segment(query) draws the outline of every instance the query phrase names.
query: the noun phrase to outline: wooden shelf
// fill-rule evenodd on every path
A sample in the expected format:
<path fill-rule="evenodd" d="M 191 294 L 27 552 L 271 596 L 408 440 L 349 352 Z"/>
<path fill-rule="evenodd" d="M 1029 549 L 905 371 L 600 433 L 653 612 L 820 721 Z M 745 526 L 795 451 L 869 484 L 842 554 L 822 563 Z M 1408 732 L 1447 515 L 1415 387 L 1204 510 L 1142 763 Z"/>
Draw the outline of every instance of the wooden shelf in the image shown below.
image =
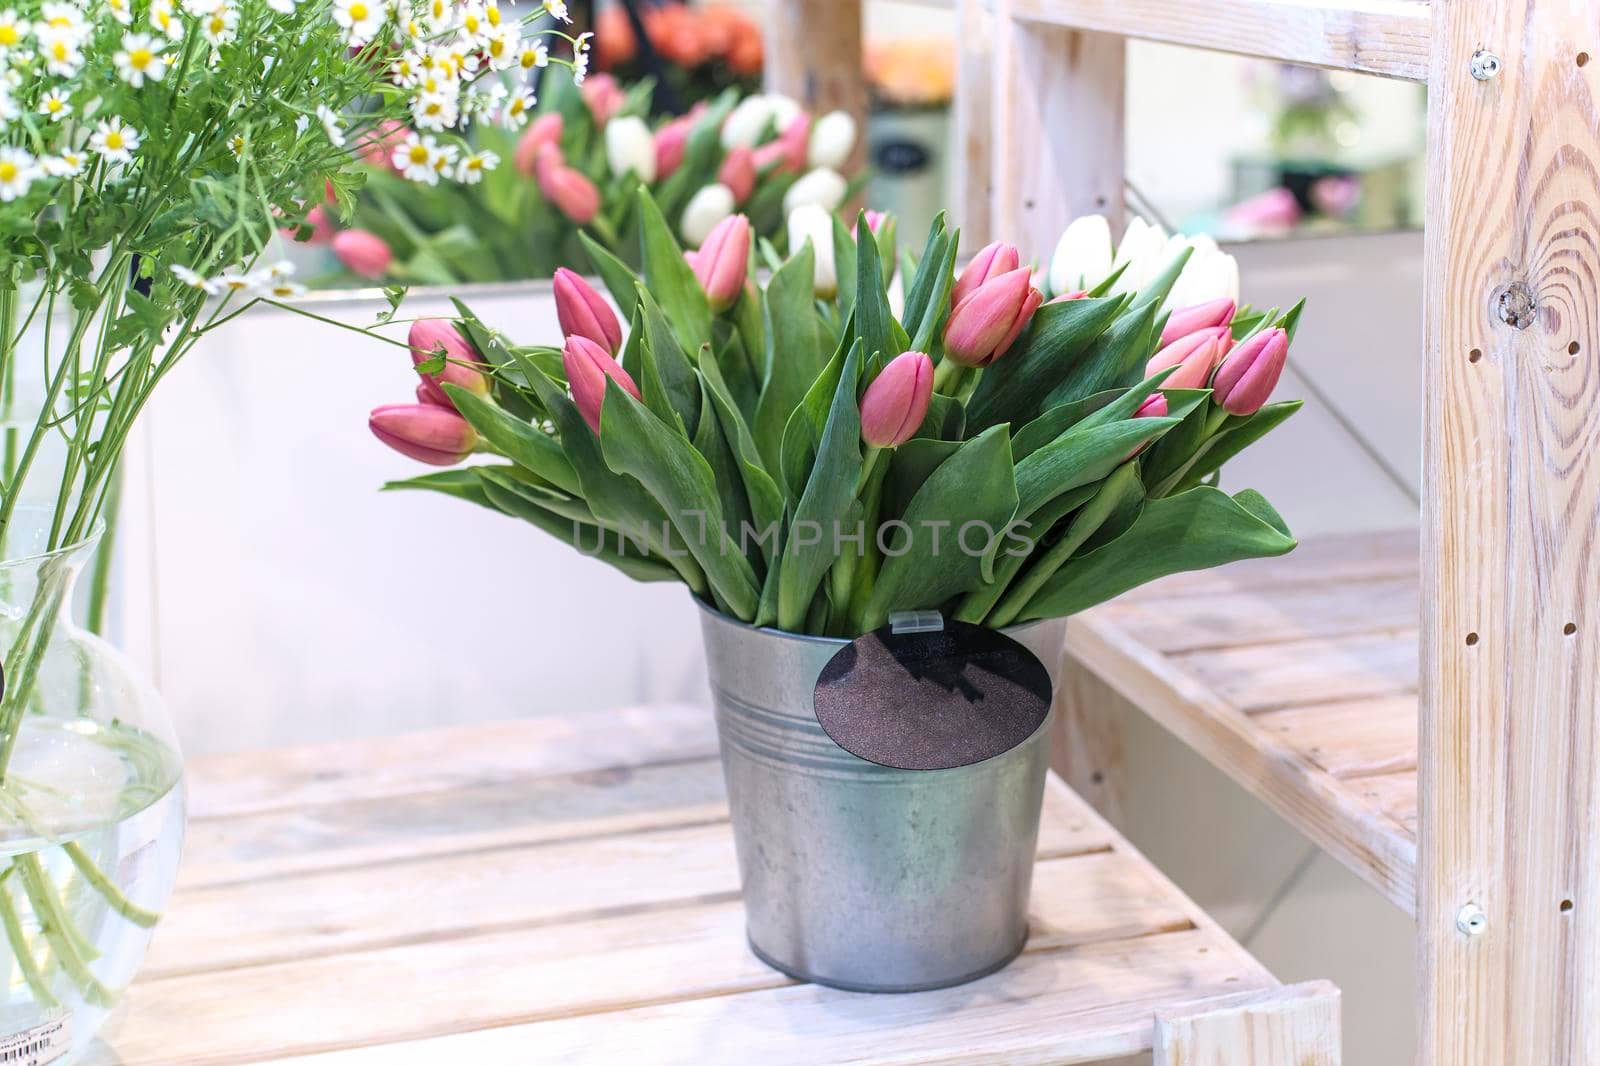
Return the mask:
<path fill-rule="evenodd" d="M 1071 621 L 1067 645 L 1073 663 L 1101 678 L 1409 912 L 1415 909 L 1417 811 L 1418 553 L 1415 533 L 1310 539 L 1292 554 L 1159 581 Z"/>
<path fill-rule="evenodd" d="M 462 728 L 408 737 L 199 760 L 191 766 L 192 818 L 180 887 L 157 934 L 146 966 L 89 1062 L 165 1066 L 297 1060 L 329 1066 L 552 1061 L 1081 1062 L 1166 1047 L 1172 1062 L 1193 1061 L 1183 1048 L 1284 1016 L 1297 1056 L 1215 1061 L 1336 1063 L 1338 993 L 1325 983 L 1285 989 L 1054 776 L 1047 793 L 1029 949 L 1002 973 L 959 989 L 905 996 L 854 995 L 794 982 L 758 963 L 745 944 L 733 845 L 709 710 L 666 707 Z"/>
<path fill-rule="evenodd" d="M 1293 0 L 1010 0 L 1013 16 L 1023 20 L 1282 61 L 1426 82 L 1431 45 L 1431 9 L 1426 0 L 1349 0 L 1339 3 Z"/>

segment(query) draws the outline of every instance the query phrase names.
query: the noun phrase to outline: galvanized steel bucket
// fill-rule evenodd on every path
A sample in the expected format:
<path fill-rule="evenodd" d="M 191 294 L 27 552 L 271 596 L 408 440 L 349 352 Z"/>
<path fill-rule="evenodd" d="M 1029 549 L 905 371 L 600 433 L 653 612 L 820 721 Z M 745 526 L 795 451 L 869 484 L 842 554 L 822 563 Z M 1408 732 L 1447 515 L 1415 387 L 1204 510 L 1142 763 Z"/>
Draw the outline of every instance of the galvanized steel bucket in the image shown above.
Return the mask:
<path fill-rule="evenodd" d="M 1049 720 L 1023 743 L 992 759 L 955 769 L 922 771 L 892 769 L 862 760 L 839 747 L 822 729 L 813 710 L 813 692 L 823 666 L 848 642 L 754 628 L 703 608 L 702 623 L 752 949 L 764 962 L 791 976 L 849 990 L 879 992 L 917 991 L 960 984 L 993 973 L 1019 955 L 1027 939 L 1027 911 L 1049 752 Z M 1057 685 L 1066 621 L 1050 620 L 1005 631 L 1041 659 Z"/>

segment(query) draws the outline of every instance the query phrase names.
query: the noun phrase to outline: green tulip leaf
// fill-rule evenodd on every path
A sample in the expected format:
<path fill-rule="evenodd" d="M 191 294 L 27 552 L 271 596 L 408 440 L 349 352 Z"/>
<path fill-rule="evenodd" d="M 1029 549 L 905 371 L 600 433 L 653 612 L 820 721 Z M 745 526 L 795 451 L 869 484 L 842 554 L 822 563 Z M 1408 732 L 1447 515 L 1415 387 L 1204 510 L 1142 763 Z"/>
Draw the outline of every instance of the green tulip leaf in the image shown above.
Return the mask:
<path fill-rule="evenodd" d="M 644 379 L 639 382 L 645 405 L 670 425 L 675 419 L 685 436 L 695 436 L 703 407 L 695 371 L 661 309 L 649 292 L 641 286 L 637 293 L 645 334 L 641 364 Z"/>
<path fill-rule="evenodd" d="M 1177 425 L 1179 419 L 1147 417 L 1073 427 L 1056 440 L 1031 454 L 1016 465 L 1016 485 L 1019 498 L 1017 513 L 1019 519 L 1027 519 L 1046 503 L 1060 494 L 1107 477 L 1137 449 Z"/>
<path fill-rule="evenodd" d="M 808 245 L 778 269 L 767 284 L 765 306 L 765 378 L 751 429 L 766 468 L 779 471 L 784 438 L 789 421 L 827 364 L 823 340 L 813 295 L 814 252 Z"/>
<path fill-rule="evenodd" d="M 670 322 L 684 351 L 698 351 L 701 344 L 712 339 L 710 306 L 695 274 L 684 258 L 683 251 L 647 189 L 641 187 L 638 198 L 644 285 L 639 289 L 652 295 Z"/>
<path fill-rule="evenodd" d="M 490 401 L 471 391 L 447 382 L 442 387 L 460 413 L 477 432 L 506 457 L 550 484 L 569 493 L 580 493 L 580 482 L 560 443 L 534 426 L 507 413 Z"/>
<path fill-rule="evenodd" d="M 1115 297 L 1104 299 L 1085 299 L 1041 306 L 1015 348 L 982 373 L 967 409 L 967 424 L 976 430 L 1009 421 L 1015 426 L 1023 425 L 1036 415 L 1045 396 L 1078 377 L 1079 369 L 1097 346 L 1097 342 L 1118 320 L 1124 300 Z"/>
<path fill-rule="evenodd" d="M 808 484 L 827 421 L 833 408 L 839 380 L 844 371 L 848 356 L 854 354 L 854 348 L 847 350 L 842 346 L 815 377 L 799 402 L 789 415 L 783 432 L 778 465 L 781 486 L 785 488 L 791 502 L 797 502 Z"/>
<path fill-rule="evenodd" d="M 481 468 L 472 468 L 479 471 L 484 494 L 493 506 L 508 516 L 520 519 L 563 541 L 583 554 L 607 563 L 635 580 L 643 582 L 674 581 L 681 577 L 670 565 L 644 555 L 629 554 L 626 545 L 613 545 L 608 540 L 606 531 L 598 526 L 586 526 L 546 510 L 522 494 L 507 487 L 503 482 Z"/>
<path fill-rule="evenodd" d="M 593 239 L 586 233 L 580 233 L 579 238 L 596 271 L 621 310 L 623 320 L 633 320 L 637 301 L 637 287 L 641 280 L 637 274 L 608 249 Z"/>
<path fill-rule="evenodd" d="M 704 394 L 709 394 L 713 400 L 719 425 L 738 463 L 751 516 L 756 528 L 752 538 L 759 542 L 769 567 L 777 558 L 777 541 L 775 536 L 768 540 L 768 531 L 781 530 L 785 509 L 784 495 L 763 464 L 749 428 L 729 395 L 720 375 L 720 370 L 714 360 L 703 359 L 700 364 Z"/>
<path fill-rule="evenodd" d="M 1219 471 L 1224 464 L 1297 412 L 1304 405 L 1302 400 L 1292 400 L 1264 406 L 1252 416 L 1230 416 L 1216 435 L 1211 438 L 1192 466 L 1185 470 L 1175 491 L 1181 491 L 1199 484 Z"/>
<path fill-rule="evenodd" d="M 905 331 L 895 319 L 889 304 L 876 242 L 863 212 L 858 216 L 854 262 L 856 282 L 854 308 L 855 334 L 864 341 L 864 353 L 869 357 L 880 356 L 887 361 L 910 349 L 910 341 Z M 839 266 L 842 280 L 844 268 L 842 262 Z"/>
<path fill-rule="evenodd" d="M 436 492 L 495 509 L 483 492 L 481 480 L 475 472 L 475 467 L 462 467 L 439 471 L 406 479 L 387 482 L 382 487 L 381 491 L 397 491 L 416 490 Z"/>
<path fill-rule="evenodd" d="M 1148 305 L 1141 309 L 1122 312 L 1089 346 L 1076 361 L 1070 377 L 1064 378 L 1049 391 L 1040 409 L 1077 401 L 1104 390 L 1129 386 L 1141 377 L 1143 368 L 1154 353 L 1154 344 L 1160 333 L 1156 328 L 1157 306 Z M 1064 307 L 1085 301 L 1073 301 Z"/>

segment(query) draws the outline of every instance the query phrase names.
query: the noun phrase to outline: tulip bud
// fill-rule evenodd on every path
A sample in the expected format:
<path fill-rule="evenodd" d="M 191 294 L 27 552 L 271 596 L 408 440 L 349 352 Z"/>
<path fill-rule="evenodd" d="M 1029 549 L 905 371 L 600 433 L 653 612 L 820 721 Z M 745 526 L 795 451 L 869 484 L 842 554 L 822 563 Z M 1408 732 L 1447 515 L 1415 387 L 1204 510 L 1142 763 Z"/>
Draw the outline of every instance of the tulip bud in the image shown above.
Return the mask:
<path fill-rule="evenodd" d="M 692 112 L 664 125 L 655 132 L 654 145 L 656 157 L 656 175 L 659 180 L 665 180 L 681 165 L 685 156 L 688 142 L 693 130 L 698 113 Z"/>
<path fill-rule="evenodd" d="M 857 125 L 855 119 L 846 111 L 833 111 L 819 118 L 811 128 L 806 160 L 812 168 L 823 167 L 835 170 L 841 170 L 848 161 L 854 149 L 857 137 Z"/>
<path fill-rule="evenodd" d="M 1257 334 L 1240 343 L 1224 360 L 1213 382 L 1213 399 L 1231 415 L 1245 416 L 1256 413 L 1270 397 L 1280 377 L 1286 362 L 1289 341 L 1287 332 L 1281 328 L 1274 328 Z"/>
<path fill-rule="evenodd" d="M 1020 255 L 1016 246 L 997 241 L 986 246 L 976 254 L 961 273 L 951 292 L 951 307 L 956 306 L 985 282 L 1018 269 L 1020 262 Z"/>
<path fill-rule="evenodd" d="M 369 428 L 381 441 L 410 458 L 433 465 L 446 466 L 459 462 L 473 452 L 477 445 L 477 435 L 469 423 L 453 410 L 430 404 L 394 404 L 374 408 L 369 417 Z"/>
<path fill-rule="evenodd" d="M 819 168 L 809 172 L 794 182 L 783 198 L 783 209 L 786 216 L 793 213 L 798 207 L 809 204 L 818 206 L 830 213 L 836 211 L 843 203 L 848 190 L 848 182 L 836 172 L 825 168 Z"/>
<path fill-rule="evenodd" d="M 753 95 L 742 100 L 725 119 L 720 135 L 722 147 L 727 151 L 737 146 L 754 147 L 764 134 L 773 117 L 773 105 L 767 97 L 760 95 Z"/>
<path fill-rule="evenodd" d="M 890 217 L 888 213 L 867 208 L 864 213 L 870 231 L 875 234 L 879 233 Z"/>
<path fill-rule="evenodd" d="M 575 335 L 568 338 L 563 351 L 563 363 L 575 405 L 592 431 L 598 435 L 607 379 L 614 381 L 636 399 L 640 399 L 640 393 L 632 378 L 601 346 L 585 337 Z"/>
<path fill-rule="evenodd" d="M 726 186 L 716 182 L 699 189 L 686 205 L 680 223 L 680 231 L 685 241 L 692 246 L 699 247 L 704 243 L 716 226 L 731 216 L 736 208 L 736 195 Z"/>
<path fill-rule="evenodd" d="M 1062 233 L 1051 259 L 1048 277 L 1048 283 L 1052 291 L 1059 294 L 1095 285 L 1105 278 L 1112 269 L 1112 245 L 1109 224 L 1101 214 L 1078 217 Z"/>
<path fill-rule="evenodd" d="M 1055 296 L 1046 303 L 1051 304 L 1057 304 L 1076 301 L 1082 299 L 1087 298 L 1089 294 L 1087 290 L 1078 289 Z"/>
<path fill-rule="evenodd" d="M 307 222 L 312 226 L 312 231 L 306 242 L 312 245 L 330 244 L 337 231 L 337 227 L 332 214 L 323 205 L 318 205 L 311 208 L 307 214 Z"/>
<path fill-rule="evenodd" d="M 691 261 L 691 266 L 705 293 L 713 311 L 719 313 L 733 306 L 742 291 L 747 277 L 752 231 L 748 219 L 742 215 L 734 215 L 719 222 L 711 231 Z"/>
<path fill-rule="evenodd" d="M 582 336 L 598 344 L 613 355 L 620 349 L 623 339 L 621 326 L 615 314 L 604 298 L 577 273 L 563 266 L 557 270 L 553 282 L 554 295 L 561 329 L 564 336 Z"/>
<path fill-rule="evenodd" d="M 781 129 L 777 139 L 755 150 L 752 159 L 758 171 L 765 171 L 775 163 L 780 171 L 798 173 L 805 169 L 810 126 L 810 117 L 803 113 L 798 113 Z"/>
<path fill-rule="evenodd" d="M 1211 237 L 1202 235 L 1183 242 L 1193 249 L 1191 256 L 1168 297 L 1167 307 L 1178 308 L 1227 299 L 1237 302 L 1239 297 L 1239 276 L 1237 262 L 1234 257 L 1222 251 Z"/>
<path fill-rule="evenodd" d="M 814 295 L 830 300 L 837 292 L 837 279 L 834 250 L 834 220 L 830 212 L 815 204 L 804 204 L 789 213 L 787 220 L 789 250 L 792 256 L 809 241 L 812 245 L 814 256 Z"/>
<path fill-rule="evenodd" d="M 739 145 L 729 152 L 720 167 L 717 181 L 733 192 L 736 203 L 744 203 L 753 193 L 757 180 L 757 169 L 754 162 L 752 149 Z"/>
<path fill-rule="evenodd" d="M 775 127 L 780 130 L 787 128 L 797 116 L 804 114 L 804 108 L 795 98 L 784 94 L 768 92 L 762 97 L 768 107 Z"/>
<path fill-rule="evenodd" d="M 1160 345 L 1164 347 L 1176 340 L 1199 330 L 1229 325 L 1237 308 L 1233 300 L 1224 297 L 1206 303 L 1188 307 L 1173 313 L 1169 318 L 1160 338 Z"/>
<path fill-rule="evenodd" d="M 934 367 L 929 356 L 920 352 L 910 351 L 900 355 L 888 363 L 867 389 L 861 401 L 860 410 L 862 440 L 872 448 L 897 447 L 909 440 L 921 425 L 930 405 L 933 388 Z"/>
<path fill-rule="evenodd" d="M 454 406 L 437 386 L 427 380 L 423 380 L 416 386 L 415 393 L 418 403 L 428 405 L 443 407 L 454 410 Z"/>
<path fill-rule="evenodd" d="M 356 139 L 356 148 L 365 163 L 374 168 L 397 172 L 392 158 L 394 150 L 405 138 L 409 130 L 403 122 L 395 119 L 384 119 Z"/>
<path fill-rule="evenodd" d="M 657 178 L 657 158 L 653 135 L 644 120 L 636 116 L 617 117 L 606 125 L 604 135 L 608 165 L 613 175 L 621 176 L 630 172 L 641 182 L 651 185 Z"/>
<path fill-rule="evenodd" d="M 1140 406 L 1134 413 L 1132 417 L 1136 419 L 1150 417 L 1164 417 L 1168 415 L 1169 409 L 1167 398 L 1161 391 L 1156 391 L 1146 398 Z M 1122 462 L 1133 458 L 1145 450 L 1149 445 L 1148 441 L 1131 450 L 1123 457 Z"/>
<path fill-rule="evenodd" d="M 1148 223 L 1136 216 L 1129 222 L 1111 267 L 1127 264 L 1113 290 L 1118 293 L 1135 292 L 1146 286 L 1169 262 L 1169 237 L 1162 227 Z"/>
<path fill-rule="evenodd" d="M 596 125 L 603 127 L 607 125 L 612 117 L 625 103 L 626 95 L 613 76 L 607 73 L 590 74 L 583 82 L 580 89 L 584 101 Z"/>
<path fill-rule="evenodd" d="M 383 239 L 368 231 L 357 229 L 348 229 L 333 236 L 331 243 L 332 249 L 342 264 L 353 273 L 368 279 L 379 279 L 389 270 L 393 257 L 392 250 Z"/>
<path fill-rule="evenodd" d="M 560 113 L 552 112 L 540 116 L 530 124 L 519 140 L 515 153 L 515 166 L 522 175 L 529 178 L 537 177 L 537 161 L 545 144 L 559 144 L 563 133 L 563 120 Z"/>
<path fill-rule="evenodd" d="M 1181 389 L 1204 388 L 1231 343 L 1231 334 L 1228 326 L 1198 330 L 1178 339 L 1159 350 L 1148 362 L 1145 371 L 1146 378 L 1170 367 L 1179 368 L 1164 380 L 1162 388 Z"/>
<path fill-rule="evenodd" d="M 1042 293 L 1032 285 L 1031 270 L 1023 267 L 990 279 L 964 298 L 951 313 L 944 336 L 947 356 L 966 366 L 985 367 L 1007 352 L 1043 301 Z"/>
<path fill-rule="evenodd" d="M 570 220 L 580 226 L 588 224 L 598 213 L 600 205 L 600 193 L 594 184 L 579 171 L 564 164 L 551 162 L 558 149 L 546 145 L 539 164 L 538 182 L 541 193 Z"/>
<path fill-rule="evenodd" d="M 414 366 L 433 358 L 442 351 L 446 360 L 445 365 L 439 372 L 423 375 L 423 383 L 429 394 L 429 402 L 454 409 L 454 405 L 441 387 L 446 382 L 481 395 L 487 395 L 491 388 L 485 375 L 465 364 L 483 364 L 483 358 L 453 324 L 447 320 L 423 319 L 413 323 L 407 336 Z"/>

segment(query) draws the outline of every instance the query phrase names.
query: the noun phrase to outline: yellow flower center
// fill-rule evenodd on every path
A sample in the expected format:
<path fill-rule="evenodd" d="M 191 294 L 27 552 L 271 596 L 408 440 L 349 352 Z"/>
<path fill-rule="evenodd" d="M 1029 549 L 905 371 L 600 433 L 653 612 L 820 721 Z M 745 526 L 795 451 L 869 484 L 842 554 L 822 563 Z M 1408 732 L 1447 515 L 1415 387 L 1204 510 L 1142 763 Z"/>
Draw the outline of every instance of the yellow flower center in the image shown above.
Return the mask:
<path fill-rule="evenodd" d="M 10 183 L 14 181 L 20 173 L 20 168 L 14 163 L 8 161 L 0 162 L 0 183 Z"/>
<path fill-rule="evenodd" d="M 130 54 L 130 65 L 140 71 L 144 71 L 150 64 L 154 57 L 150 49 L 134 49 Z"/>
<path fill-rule="evenodd" d="M 112 130 L 107 133 L 105 140 L 105 144 L 108 149 L 117 150 L 122 149 L 125 144 L 124 138 L 120 132 L 116 130 Z"/>
<path fill-rule="evenodd" d="M 519 98 L 513 100 L 510 106 L 510 114 L 514 117 L 519 116 L 524 113 L 526 106 L 523 100 Z"/>
<path fill-rule="evenodd" d="M 68 47 L 64 41 L 57 41 L 52 43 L 50 48 L 52 58 L 58 61 L 65 61 L 68 57 L 70 53 Z"/>
<path fill-rule="evenodd" d="M 467 159 L 467 169 L 471 171 L 477 171 L 482 169 L 482 160 L 475 157 Z"/>
<path fill-rule="evenodd" d="M 209 20 L 207 25 L 210 33 L 215 36 L 220 36 L 226 29 L 226 20 L 222 16 L 214 14 Z"/>
<path fill-rule="evenodd" d="M 500 38 L 495 38 L 490 42 L 489 49 L 489 53 L 492 57 L 497 58 L 501 57 L 506 51 L 506 46 L 504 40 Z"/>
<path fill-rule="evenodd" d="M 51 114 L 56 114 L 60 112 L 64 105 L 60 99 L 52 97 L 45 101 L 45 107 L 47 112 Z"/>
<path fill-rule="evenodd" d="M 463 27 L 470 33 L 476 33 L 479 29 L 482 23 L 475 15 L 469 14 L 463 18 Z"/>
<path fill-rule="evenodd" d="M 364 21 L 368 18 L 369 10 L 366 4 L 360 3 L 352 3 L 349 8 L 349 13 L 353 21 Z"/>
<path fill-rule="evenodd" d="M 411 163 L 419 165 L 426 164 L 429 160 L 429 153 L 426 147 L 420 145 L 412 147 L 409 151 L 409 158 Z"/>
<path fill-rule="evenodd" d="M 487 20 L 491 26 L 498 27 L 501 21 L 501 16 L 497 6 L 489 6 L 486 11 Z"/>
<path fill-rule="evenodd" d="M 10 46 L 15 45 L 20 42 L 20 36 L 15 25 L 4 24 L 0 26 L 0 45 Z"/>

